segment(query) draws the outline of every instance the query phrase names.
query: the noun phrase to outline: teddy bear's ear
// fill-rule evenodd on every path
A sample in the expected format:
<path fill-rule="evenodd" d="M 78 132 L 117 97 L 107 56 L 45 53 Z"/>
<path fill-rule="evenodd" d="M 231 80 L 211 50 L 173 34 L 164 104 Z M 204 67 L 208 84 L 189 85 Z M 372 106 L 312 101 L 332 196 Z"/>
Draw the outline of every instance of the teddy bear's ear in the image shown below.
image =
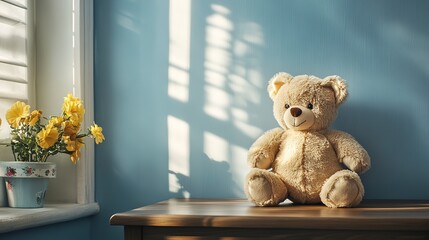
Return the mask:
<path fill-rule="evenodd" d="M 276 74 L 270 79 L 267 89 L 267 90 L 269 94 L 270 98 L 274 100 L 274 98 L 278 92 L 278 90 L 287 82 L 289 81 L 294 77 L 289 74 L 285 72 L 280 72 Z"/>
<path fill-rule="evenodd" d="M 348 94 L 346 81 L 341 78 L 341 77 L 335 75 L 333 76 L 329 76 L 323 79 L 322 86 L 332 88 L 335 94 L 336 101 L 336 105 L 338 106 L 346 100 Z"/>

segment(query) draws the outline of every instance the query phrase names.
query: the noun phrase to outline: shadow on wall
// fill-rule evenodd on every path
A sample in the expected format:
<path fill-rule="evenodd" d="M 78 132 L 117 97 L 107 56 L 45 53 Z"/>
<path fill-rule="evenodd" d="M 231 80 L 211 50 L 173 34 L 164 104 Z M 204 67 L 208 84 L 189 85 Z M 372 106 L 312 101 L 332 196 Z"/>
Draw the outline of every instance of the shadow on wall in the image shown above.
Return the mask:
<path fill-rule="evenodd" d="M 366 193 L 369 198 L 396 199 L 427 199 L 429 195 L 428 191 L 424 191 L 415 185 L 426 185 L 429 181 L 429 174 L 427 174 L 427 161 L 429 158 L 429 152 L 425 142 L 425 134 L 416 122 L 414 117 L 415 113 L 404 114 L 403 109 L 396 109 L 392 106 L 382 109 L 370 105 L 356 104 L 345 104 L 339 111 L 339 115 L 335 124 L 335 128 L 346 131 L 354 136 L 364 147 L 370 155 L 372 161 L 372 165 L 370 170 L 362 175 Z"/>
<path fill-rule="evenodd" d="M 261 76 L 261 63 L 257 56 L 263 47 L 263 34 L 258 24 L 236 16 L 232 6 L 214 1 L 170 0 L 169 31 L 168 105 L 167 109 L 168 143 L 169 189 L 172 196 L 225 198 L 244 197 L 242 188 L 244 177 L 247 171 L 246 167 L 247 149 L 256 137 L 262 133 L 262 129 L 252 124 L 253 114 L 261 105 L 260 89 L 265 89 L 265 81 Z M 258 112 L 272 115 L 271 108 L 266 108 Z"/>
<path fill-rule="evenodd" d="M 216 161 L 210 158 L 205 154 L 201 159 L 202 164 L 205 168 L 204 173 L 204 177 L 199 180 L 202 186 L 208 190 L 203 196 L 196 196 L 192 192 L 191 181 L 190 177 L 180 173 L 174 172 L 170 170 L 169 173 L 175 177 L 176 183 L 170 182 L 170 186 L 172 185 L 176 187 L 176 189 L 172 197 L 177 198 L 189 198 L 190 196 L 202 198 L 232 198 L 237 197 L 231 184 L 227 184 L 233 182 L 230 168 L 229 164 L 225 161 Z"/>
<path fill-rule="evenodd" d="M 96 148 L 96 197 L 102 209 L 94 226 L 94 236 L 108 235 L 106 219 L 115 212 L 128 210 L 172 197 L 245 197 L 242 189 L 244 177 L 248 171 L 246 163 L 247 149 L 262 132 L 277 126 L 272 113 L 272 103 L 266 92 L 267 81 L 277 71 L 287 71 L 294 75 L 307 73 L 322 77 L 336 73 L 349 81 L 351 97 L 341 109 L 335 126 L 355 136 L 371 155 L 373 162 L 372 170 L 363 175 L 368 198 L 429 198 L 429 191 L 418 191 L 428 187 L 429 175 L 424 172 L 428 169 L 429 129 L 428 69 L 429 53 L 426 7 L 429 2 L 386 0 L 368 2 L 352 1 L 298 1 L 229 1 L 217 0 L 197 1 L 187 0 L 107 1 L 95 0 L 95 7 L 95 97 L 96 120 L 105 128 L 106 142 Z M 120 229 L 116 229 L 116 238 L 120 238 Z"/>
<path fill-rule="evenodd" d="M 203 180 L 208 162 L 206 157 L 229 164 L 232 178 L 219 179 L 218 185 L 233 186 L 234 196 L 243 197 L 242 182 L 247 171 L 246 162 L 247 147 L 264 131 L 277 126 L 272 113 L 272 104 L 265 91 L 266 82 L 276 71 L 289 71 L 293 74 L 310 73 L 321 77 L 337 73 L 349 80 L 352 97 L 349 104 L 341 108 L 337 125 L 348 132 L 353 132 L 370 151 L 373 161 L 373 169 L 362 177 L 368 184 L 366 196 L 372 198 L 427 198 L 428 193 L 411 190 L 406 194 L 400 191 L 417 183 L 424 187 L 428 180 L 422 169 L 427 168 L 426 164 L 428 142 L 424 136 L 429 130 L 424 111 L 429 111 L 425 91 L 429 87 L 427 66 L 423 65 L 429 58 L 426 52 L 428 36 L 423 25 L 424 8 L 415 1 L 405 7 L 398 1 L 394 1 L 386 8 L 387 1 L 376 2 L 370 6 L 356 2 L 345 2 L 333 1 L 328 3 L 291 1 L 277 1 L 275 6 L 258 1 L 241 2 L 170 0 L 170 39 L 168 88 L 169 106 L 166 114 L 168 119 L 169 171 L 189 177 L 182 184 L 188 187 L 189 197 L 212 195 L 212 189 L 208 188 Z M 169 186 L 176 181 L 170 173 Z M 397 9 L 403 9 L 398 15 Z M 217 196 L 222 197 L 222 190 Z"/>
<path fill-rule="evenodd" d="M 127 143 L 117 142 L 98 147 L 97 158 L 106 158 L 107 166 L 96 169 L 117 176 L 120 180 L 115 182 L 125 194 L 128 190 L 126 184 L 139 185 L 144 177 L 144 186 L 158 191 L 150 196 L 141 194 L 143 200 L 149 202 L 176 195 L 195 197 L 245 197 L 242 188 L 244 177 L 248 170 L 246 164 L 247 149 L 263 131 L 278 126 L 272 114 L 271 103 L 265 89 L 267 80 L 277 71 L 289 71 L 293 74 L 310 73 L 322 77 L 334 73 L 356 81 L 349 82 L 357 96 L 348 108 L 340 110 L 339 126 L 346 130 L 352 129 L 373 152 L 374 168 L 366 175 L 374 188 L 386 189 L 386 194 L 378 193 L 370 187 L 367 195 L 381 197 L 396 196 L 396 191 L 388 188 L 387 178 L 397 185 L 409 186 L 413 181 L 425 180 L 424 174 L 413 176 L 410 165 L 402 166 L 404 160 L 414 155 L 413 163 L 422 171 L 428 143 L 421 134 L 429 129 L 419 114 L 406 119 L 403 115 L 404 108 L 428 101 L 424 91 L 429 86 L 424 81 L 429 74 L 422 64 L 429 56 L 417 52 L 418 48 L 400 48 L 400 44 L 411 45 L 407 37 L 411 35 L 424 50 L 428 46 L 422 41 L 428 39 L 418 18 L 424 16 L 423 10 L 409 4 L 399 16 L 401 21 L 395 21 L 397 9 L 401 9 L 397 0 L 386 9 L 384 4 L 374 3 L 372 7 L 356 2 L 328 2 L 277 1 L 274 5 L 259 1 L 212 1 L 164 0 L 138 2 L 132 1 L 99 3 L 98 14 L 105 17 L 98 21 L 98 32 L 96 84 L 97 98 L 106 102 L 97 102 L 98 120 L 110 131 L 108 139 L 127 139 Z M 401 89 L 405 92 L 401 109 L 392 109 L 383 116 L 377 116 L 391 102 L 399 101 L 396 92 L 390 89 Z M 122 125 L 138 127 L 132 135 L 124 135 Z M 421 121 L 407 128 L 395 128 L 395 124 L 403 124 L 407 121 Z M 392 171 L 384 173 L 377 161 L 392 161 L 384 166 Z M 216 176 L 205 178 L 211 167 L 217 169 Z M 375 117 L 359 120 L 369 110 Z M 392 176 L 395 171 L 406 179 L 399 181 Z M 406 76 L 422 80 L 405 83 Z M 387 124 L 382 121 L 390 114 L 392 119 Z M 146 180 L 157 178 L 156 186 Z M 361 125 L 373 120 L 376 125 Z M 130 116 L 132 111 L 134 117 L 124 120 L 123 116 Z M 115 159 L 129 159 L 126 164 Z M 114 111 L 111 117 L 102 114 Z M 386 175 L 381 181 L 379 171 Z M 137 204 L 142 201 L 136 198 L 133 203 Z M 177 188 L 177 175 L 181 179 Z M 410 17 L 414 11 L 418 17 Z M 365 106 L 372 101 L 374 106 Z M 411 94 L 418 98 L 410 99 Z"/>

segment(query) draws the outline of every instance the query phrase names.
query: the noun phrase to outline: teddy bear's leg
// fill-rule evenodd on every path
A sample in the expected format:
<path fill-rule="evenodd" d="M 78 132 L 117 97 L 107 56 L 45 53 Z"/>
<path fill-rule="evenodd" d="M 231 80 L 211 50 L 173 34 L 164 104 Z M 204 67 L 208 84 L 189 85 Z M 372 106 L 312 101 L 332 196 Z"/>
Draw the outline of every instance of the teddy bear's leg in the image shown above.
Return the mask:
<path fill-rule="evenodd" d="M 287 189 L 284 183 L 278 175 L 269 171 L 262 169 L 255 169 L 257 168 L 251 170 L 247 176 L 245 184 L 245 191 L 248 198 L 253 203 L 258 206 L 273 206 L 277 205 L 286 199 Z"/>
<path fill-rule="evenodd" d="M 332 208 L 343 207 L 352 207 L 358 205 L 361 201 L 363 197 L 364 193 L 364 189 L 362 183 L 358 174 L 352 171 L 348 170 L 342 170 L 337 172 L 327 179 L 322 187 L 320 194 L 321 201 L 327 206 Z"/>

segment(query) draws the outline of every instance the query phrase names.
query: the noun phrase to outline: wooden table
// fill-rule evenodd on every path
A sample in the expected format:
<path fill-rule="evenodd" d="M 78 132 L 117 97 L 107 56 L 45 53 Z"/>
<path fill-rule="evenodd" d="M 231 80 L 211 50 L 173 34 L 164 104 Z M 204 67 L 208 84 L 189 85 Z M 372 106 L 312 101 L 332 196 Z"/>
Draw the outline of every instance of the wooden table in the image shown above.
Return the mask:
<path fill-rule="evenodd" d="M 320 205 L 298 205 L 290 203 L 285 203 L 278 207 L 254 207 L 246 200 L 175 199 L 171 199 L 166 201 L 136 209 L 128 212 L 114 214 L 109 221 L 111 225 L 124 225 L 124 235 L 126 240 L 155 239 L 290 239 L 399 239 L 429 239 L 429 201 L 389 201 L 381 200 L 365 201 L 357 208 L 347 208 L 333 209 Z"/>

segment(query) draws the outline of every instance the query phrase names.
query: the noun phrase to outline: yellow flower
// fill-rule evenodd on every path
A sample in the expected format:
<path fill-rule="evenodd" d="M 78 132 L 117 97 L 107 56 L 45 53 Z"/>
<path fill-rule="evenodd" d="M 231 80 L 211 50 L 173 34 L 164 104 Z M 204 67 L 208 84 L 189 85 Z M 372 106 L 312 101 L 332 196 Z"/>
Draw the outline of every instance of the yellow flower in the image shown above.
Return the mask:
<path fill-rule="evenodd" d="M 76 97 L 75 97 L 70 93 L 68 93 L 67 97 L 64 97 L 64 103 L 69 102 L 76 102 L 80 101 L 80 99 Z"/>
<path fill-rule="evenodd" d="M 81 147 L 85 146 L 84 145 L 83 140 L 82 138 L 76 138 L 76 135 L 72 135 L 74 136 L 63 136 L 62 138 L 65 144 L 66 144 L 66 148 L 70 153 L 70 158 L 73 163 L 75 163 L 79 160 L 81 155 L 80 152 Z"/>
<path fill-rule="evenodd" d="M 30 106 L 24 103 L 24 102 L 19 101 L 12 105 L 12 106 L 6 113 L 6 118 L 8 122 L 11 126 L 13 128 L 17 128 L 22 120 L 28 117 L 29 115 Z"/>
<path fill-rule="evenodd" d="M 63 117 L 51 117 L 51 119 L 50 119 L 48 124 L 52 124 L 53 126 L 58 127 L 62 124 L 64 120 Z"/>
<path fill-rule="evenodd" d="M 30 115 L 27 119 L 28 120 L 28 124 L 31 126 L 33 126 L 39 121 L 42 114 L 42 111 L 38 110 L 33 110 L 35 111 L 32 111 Z"/>
<path fill-rule="evenodd" d="M 73 125 L 78 126 L 82 122 L 85 111 L 82 101 L 78 98 L 72 96 L 72 94 L 68 94 L 68 96 L 64 98 L 64 102 L 62 107 L 64 115 L 69 118 Z"/>
<path fill-rule="evenodd" d="M 74 139 L 72 137 L 68 136 L 64 136 L 63 138 L 64 142 L 68 145 L 66 147 L 67 151 L 71 152 L 70 157 L 71 160 L 75 165 L 79 159 L 81 155 L 80 150 L 84 145 L 83 140 L 82 138 L 78 138 Z"/>
<path fill-rule="evenodd" d="M 78 162 L 81 156 L 80 151 L 80 149 L 77 149 L 77 150 L 73 152 L 70 156 L 71 161 L 75 164 L 77 163 L 77 160 Z"/>
<path fill-rule="evenodd" d="M 63 136 L 62 138 L 63 140 L 66 145 L 67 152 L 68 151 L 73 151 L 75 150 L 74 146 L 75 147 L 74 141 L 72 141 L 70 136 Z"/>
<path fill-rule="evenodd" d="M 101 127 L 94 123 L 94 125 L 90 127 L 91 136 L 96 139 L 95 140 L 96 144 L 98 144 L 104 141 L 105 139 L 105 138 L 102 132 L 102 127 Z"/>
<path fill-rule="evenodd" d="M 39 146 L 45 149 L 46 149 L 52 146 L 58 141 L 59 133 L 57 128 L 52 125 L 49 124 L 37 134 L 37 142 Z"/>
<path fill-rule="evenodd" d="M 63 134 L 66 136 L 76 135 L 79 130 L 80 130 L 80 126 L 76 126 L 70 121 L 64 121 L 62 124 L 63 130 Z"/>

